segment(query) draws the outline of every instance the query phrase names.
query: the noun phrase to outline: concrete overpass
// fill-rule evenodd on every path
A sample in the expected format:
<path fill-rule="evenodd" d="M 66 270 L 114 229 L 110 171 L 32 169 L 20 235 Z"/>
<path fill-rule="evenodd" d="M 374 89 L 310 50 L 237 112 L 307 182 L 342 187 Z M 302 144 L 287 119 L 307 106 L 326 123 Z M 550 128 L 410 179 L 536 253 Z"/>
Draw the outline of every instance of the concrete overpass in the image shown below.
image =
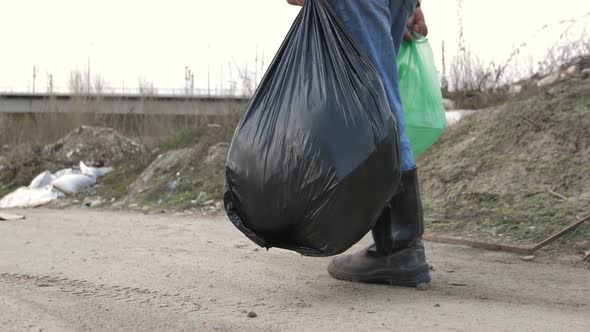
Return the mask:
<path fill-rule="evenodd" d="M 75 112 L 109 114 L 151 114 L 180 115 L 220 115 L 235 112 L 240 112 L 246 109 L 250 97 L 230 96 L 214 96 L 164 95 L 114 94 L 87 95 L 66 93 L 53 94 L 41 93 L 0 93 L 0 113 L 22 113 Z"/>

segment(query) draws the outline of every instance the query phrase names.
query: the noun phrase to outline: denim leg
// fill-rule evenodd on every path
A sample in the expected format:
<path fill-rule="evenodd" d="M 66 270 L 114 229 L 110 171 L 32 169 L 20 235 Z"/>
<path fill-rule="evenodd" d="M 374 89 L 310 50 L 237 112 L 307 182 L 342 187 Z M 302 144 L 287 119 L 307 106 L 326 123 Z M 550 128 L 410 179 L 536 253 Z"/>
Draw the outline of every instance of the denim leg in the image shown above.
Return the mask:
<path fill-rule="evenodd" d="M 369 58 L 375 67 L 383 82 L 390 106 L 397 121 L 400 138 L 401 160 L 402 171 L 410 170 L 415 168 L 415 162 L 411 150 L 410 143 L 405 134 L 403 111 L 398 82 L 397 55 L 402 39 L 407 20 L 415 4 L 415 0 L 331 0 L 330 2 L 336 13 L 348 30 L 357 45 Z"/>

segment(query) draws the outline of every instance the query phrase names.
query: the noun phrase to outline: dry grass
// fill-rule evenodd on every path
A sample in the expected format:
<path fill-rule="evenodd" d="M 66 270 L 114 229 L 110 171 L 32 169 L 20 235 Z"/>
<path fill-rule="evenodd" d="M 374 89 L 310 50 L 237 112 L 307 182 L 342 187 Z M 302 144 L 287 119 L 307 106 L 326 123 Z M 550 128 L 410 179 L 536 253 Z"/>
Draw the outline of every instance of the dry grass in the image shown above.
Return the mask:
<path fill-rule="evenodd" d="M 23 144 L 36 145 L 44 145 L 55 141 L 62 137 L 72 130 L 84 125 L 113 128 L 124 135 L 148 146 L 156 146 L 168 138 L 171 134 L 183 129 L 195 128 L 205 124 L 224 124 L 228 121 L 234 121 L 235 114 L 231 110 L 231 101 L 228 101 L 227 111 L 220 115 L 176 115 L 154 114 L 100 114 L 92 111 L 99 108 L 102 99 L 96 98 L 75 97 L 70 101 L 67 112 L 26 113 L 0 113 L 0 146 L 14 146 Z"/>
<path fill-rule="evenodd" d="M 204 115 L 196 113 L 187 115 L 163 114 L 163 109 L 155 109 L 151 102 L 158 97 L 158 91 L 153 83 L 142 78 L 138 80 L 139 87 L 138 94 L 141 100 L 137 103 L 142 108 L 142 113 L 108 114 L 104 113 L 107 103 L 114 101 L 104 99 L 113 91 L 103 77 L 99 74 L 92 75 L 88 72 L 76 69 L 69 72 L 68 88 L 71 95 L 70 100 L 57 100 L 55 95 L 49 90 L 47 100 L 35 102 L 42 102 L 43 113 L 6 113 L 0 112 L 0 147 L 5 146 L 11 147 L 21 145 L 44 145 L 54 142 L 74 129 L 83 125 L 112 128 L 124 135 L 150 147 L 156 147 L 174 133 L 215 123 L 223 126 L 229 123 L 234 124 L 236 119 L 236 101 L 229 99 L 221 107 L 219 115 Z M 185 102 L 190 103 L 190 99 Z"/>
<path fill-rule="evenodd" d="M 529 46 L 529 42 L 525 41 L 515 47 L 511 53 L 503 63 L 486 62 L 478 55 L 473 53 L 464 39 L 462 24 L 462 15 L 460 7 L 458 14 L 459 36 L 458 55 L 450 61 L 449 77 L 443 76 L 443 86 L 450 86 L 444 93 L 445 97 L 454 100 L 459 108 L 478 109 L 499 105 L 504 103 L 514 96 L 510 86 L 517 84 L 526 90 L 531 81 L 565 69 L 569 65 L 590 54 L 590 35 L 585 28 L 586 24 L 590 18 L 590 12 L 586 13 L 575 19 L 561 21 L 551 25 L 546 25 L 540 28 L 534 37 L 539 37 L 552 28 L 561 29 L 560 33 L 553 44 L 548 47 L 545 54 L 535 62 L 531 55 L 523 56 Z M 443 68 L 443 73 L 447 72 L 447 68 Z M 530 96 L 530 91 L 526 91 L 526 95 Z M 445 57 L 443 53 L 443 63 L 445 63 Z M 538 93 L 537 89 L 534 93 Z"/>
<path fill-rule="evenodd" d="M 497 109 L 478 112 L 447 131 L 437 143 L 421 157 L 418 163 L 421 168 L 423 196 L 427 213 L 432 221 L 430 225 L 432 229 L 459 235 L 472 235 L 490 240 L 536 242 L 575 220 L 576 215 L 589 214 L 590 191 L 590 80 L 573 79 L 558 84 L 539 95 L 526 100 L 511 102 Z M 568 198 L 563 199 L 554 195 L 551 191 Z M 587 232 L 577 238 L 582 238 Z"/>

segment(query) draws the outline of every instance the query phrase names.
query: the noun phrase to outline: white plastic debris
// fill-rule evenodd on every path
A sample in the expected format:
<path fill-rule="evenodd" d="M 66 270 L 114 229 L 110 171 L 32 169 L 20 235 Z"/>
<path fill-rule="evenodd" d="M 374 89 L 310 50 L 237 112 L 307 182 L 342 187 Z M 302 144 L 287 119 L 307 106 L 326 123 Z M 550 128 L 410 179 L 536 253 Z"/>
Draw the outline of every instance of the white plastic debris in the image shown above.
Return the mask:
<path fill-rule="evenodd" d="M 511 96 L 515 96 L 519 94 L 523 91 L 523 86 L 519 84 L 513 84 L 509 86 L 509 90 L 508 92 Z"/>
<path fill-rule="evenodd" d="M 24 215 L 20 215 L 3 213 L 0 212 L 0 220 L 8 221 L 21 220 L 25 219 L 26 218 Z"/>
<path fill-rule="evenodd" d="M 56 180 L 56 176 L 51 173 L 52 172 L 46 171 L 45 171 L 33 179 L 29 186 L 30 189 L 36 189 L 45 187 L 52 184 L 52 182 Z"/>
<path fill-rule="evenodd" d="M 0 208 L 21 208 L 42 206 L 60 197 L 67 195 L 73 195 L 80 192 L 96 183 L 96 179 L 105 175 L 112 171 L 112 167 L 103 167 L 101 168 L 89 167 L 80 161 L 80 170 L 71 169 L 71 168 L 61 170 L 55 173 L 55 175 L 48 171 L 42 173 L 35 177 L 28 187 L 21 187 L 12 193 L 7 195 L 0 200 Z"/>
<path fill-rule="evenodd" d="M 31 189 L 27 187 L 21 187 L 14 192 L 5 196 L 0 202 L 0 208 L 21 208 L 36 207 L 44 205 L 64 195 L 64 194 L 53 189 L 51 185 L 46 187 Z"/>
<path fill-rule="evenodd" d="M 80 192 L 96 183 L 96 178 L 82 174 L 67 174 L 60 177 L 53 182 L 53 186 L 57 189 L 64 193 L 68 195 L 73 195 Z"/>
<path fill-rule="evenodd" d="M 112 171 L 112 167 L 103 167 L 101 168 L 89 167 L 86 165 L 81 161 L 79 165 L 82 174 L 92 177 L 97 178 L 101 177 L 107 174 Z"/>
<path fill-rule="evenodd" d="M 560 73 L 558 72 L 549 75 L 537 82 L 537 86 L 540 87 L 548 86 L 553 84 L 557 82 L 560 78 Z"/>
<path fill-rule="evenodd" d="M 78 174 L 80 173 L 70 168 L 67 169 L 63 169 L 55 173 L 56 178 L 58 178 L 64 175 L 71 174 Z"/>
<path fill-rule="evenodd" d="M 445 110 L 454 110 L 456 108 L 455 104 L 453 100 L 444 98 L 443 101 L 444 106 Z"/>
<path fill-rule="evenodd" d="M 445 114 L 446 118 L 447 126 L 452 126 L 458 123 L 466 116 L 475 113 L 475 111 L 471 110 L 454 110 L 452 111 L 447 111 Z"/>

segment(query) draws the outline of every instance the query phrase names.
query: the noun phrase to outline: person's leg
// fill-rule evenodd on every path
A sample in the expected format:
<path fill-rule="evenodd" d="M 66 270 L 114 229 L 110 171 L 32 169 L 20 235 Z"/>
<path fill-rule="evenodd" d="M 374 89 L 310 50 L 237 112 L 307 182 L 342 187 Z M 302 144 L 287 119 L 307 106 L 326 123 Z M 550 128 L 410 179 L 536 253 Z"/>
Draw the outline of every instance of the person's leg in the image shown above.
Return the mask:
<path fill-rule="evenodd" d="M 384 211 L 373 230 L 373 237 L 375 241 L 377 249 L 383 252 L 393 251 L 397 251 L 407 247 L 414 241 L 421 238 L 424 231 L 424 226 L 423 213 L 416 167 L 403 168 L 402 180 L 398 192 L 393 198 L 389 205 Z M 408 16 L 415 7 L 410 7 L 409 13 L 405 10 L 409 1 L 411 6 L 415 6 L 415 1 L 390 0 L 390 11 L 392 19 L 391 30 L 391 34 L 395 49 L 397 54 L 404 37 L 404 33 Z M 396 85 L 395 93 L 399 96 L 399 90 Z M 411 154 L 411 150 L 405 152 L 406 155 Z M 404 146 L 409 150 L 409 145 Z"/>
<path fill-rule="evenodd" d="M 415 164 L 410 145 L 405 133 L 402 105 L 399 91 L 397 65 L 397 54 L 403 38 L 406 23 L 415 6 L 415 0 L 331 0 L 332 5 L 357 44 L 369 57 L 382 79 L 390 105 L 398 124 L 400 136 L 400 147 L 402 155 L 402 180 L 398 192 L 384 210 L 372 232 L 375 241 L 374 245 L 356 254 L 339 257 L 333 260 L 328 269 L 333 277 L 350 281 L 369 282 L 383 282 L 405 286 L 413 286 L 430 281 L 429 269 L 426 261 L 423 244 L 420 239 L 423 231 L 423 223 L 422 210 Z"/>
<path fill-rule="evenodd" d="M 405 134 L 404 120 L 401 99 L 399 91 L 397 61 L 397 52 L 401 43 L 406 22 L 415 5 L 415 0 L 330 0 L 331 5 L 351 35 L 356 44 L 368 57 L 376 69 L 383 83 L 391 109 L 397 121 L 400 143 L 402 172 L 416 168 L 409 141 Z"/>

